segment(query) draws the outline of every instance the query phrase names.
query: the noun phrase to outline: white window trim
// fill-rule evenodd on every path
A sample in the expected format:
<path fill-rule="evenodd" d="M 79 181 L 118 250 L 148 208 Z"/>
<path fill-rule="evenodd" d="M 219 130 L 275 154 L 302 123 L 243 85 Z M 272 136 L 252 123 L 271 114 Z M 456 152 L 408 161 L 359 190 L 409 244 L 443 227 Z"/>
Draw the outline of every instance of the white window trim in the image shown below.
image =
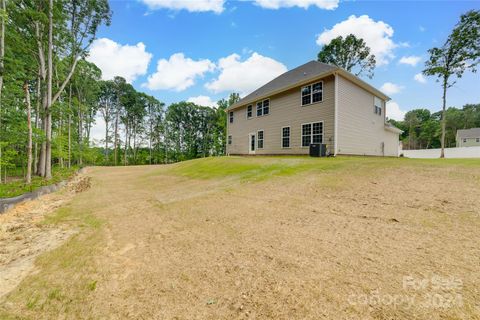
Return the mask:
<path fill-rule="evenodd" d="M 255 113 L 256 117 L 260 117 L 267 116 L 271 114 L 271 107 L 270 98 L 266 98 L 255 102 Z M 268 114 L 264 114 L 264 101 L 268 101 L 267 100 L 269 101 L 269 112 Z M 257 112 L 257 105 L 260 101 L 262 105 L 261 111 L 262 109 L 262 114 L 259 116 Z"/>
<path fill-rule="evenodd" d="M 264 149 L 265 141 L 265 131 L 263 129 L 259 129 L 258 131 L 257 129 L 256 136 L 256 149 L 260 149 L 263 150 Z M 261 139 L 263 144 L 264 145 L 260 148 L 259 145 L 258 140 L 259 142 L 259 136 L 258 134 L 259 132 L 263 132 L 263 138 Z"/>
<path fill-rule="evenodd" d="M 300 91 L 300 106 L 303 107 L 312 105 L 316 104 L 321 103 L 324 101 L 324 81 L 322 80 L 320 81 L 316 81 L 309 84 L 303 85 L 301 86 Z M 321 100 L 316 102 L 312 102 L 313 100 L 313 85 L 318 83 L 322 83 L 322 91 L 321 89 L 322 94 L 322 98 Z M 303 104 L 303 100 L 302 89 L 307 86 L 312 86 L 310 95 L 311 101 L 309 104 Z"/>
<path fill-rule="evenodd" d="M 300 126 L 300 144 L 301 148 L 309 148 L 309 146 L 303 146 L 303 125 L 307 125 L 308 124 L 312 125 L 311 130 L 312 130 L 310 136 L 310 144 L 312 143 L 313 135 L 313 124 L 316 123 L 322 123 L 322 132 L 321 137 L 322 135 L 322 139 L 320 143 L 323 144 L 324 142 L 325 129 L 324 125 L 324 121 L 315 121 L 307 123 L 302 123 Z"/>
<path fill-rule="evenodd" d="M 291 147 L 291 134 L 292 136 L 291 126 L 285 126 L 281 128 L 281 135 L 280 144 L 282 149 L 290 149 Z M 283 133 L 283 129 L 285 128 L 289 128 L 289 134 L 288 139 L 289 137 L 289 147 L 283 147 L 283 137 L 284 139 Z"/>

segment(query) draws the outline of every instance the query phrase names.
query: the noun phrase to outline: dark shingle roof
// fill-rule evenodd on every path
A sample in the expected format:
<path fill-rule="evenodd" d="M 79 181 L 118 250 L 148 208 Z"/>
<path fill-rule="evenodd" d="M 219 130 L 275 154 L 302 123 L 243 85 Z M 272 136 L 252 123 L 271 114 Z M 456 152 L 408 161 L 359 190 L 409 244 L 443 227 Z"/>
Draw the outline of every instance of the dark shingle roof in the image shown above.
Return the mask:
<path fill-rule="evenodd" d="M 457 134 L 459 138 L 475 138 L 480 137 L 480 128 L 471 128 L 469 129 L 465 129 L 457 130 Z"/>
<path fill-rule="evenodd" d="M 320 75 L 334 70 L 339 68 L 313 60 L 311 61 L 284 73 L 251 93 L 232 106 L 235 107 L 243 104 L 247 102 L 253 102 L 256 98 L 263 97 L 271 93 L 281 89 L 309 79 L 312 79 Z"/>

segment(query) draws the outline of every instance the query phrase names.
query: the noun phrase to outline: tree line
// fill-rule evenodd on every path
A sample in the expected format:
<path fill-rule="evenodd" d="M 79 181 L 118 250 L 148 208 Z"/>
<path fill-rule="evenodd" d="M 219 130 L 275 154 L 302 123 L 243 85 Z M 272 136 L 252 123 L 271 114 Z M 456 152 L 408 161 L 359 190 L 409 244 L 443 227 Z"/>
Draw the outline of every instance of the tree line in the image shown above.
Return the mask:
<path fill-rule="evenodd" d="M 388 120 L 403 131 L 400 137 L 404 149 L 418 149 L 441 148 L 442 128 L 441 120 L 443 111 L 431 113 L 429 109 L 420 108 L 408 111 L 405 115 L 403 121 Z M 467 129 L 480 127 L 480 104 L 467 104 L 460 108 L 450 107 L 446 109 L 445 136 L 445 147 L 456 147 L 456 132 L 460 129 Z"/>
<path fill-rule="evenodd" d="M 111 12 L 107 0 L 20 0 L 12 1 L 0 0 L 0 183 L 8 181 L 10 177 L 24 177 L 26 184 L 30 183 L 34 174 L 48 180 L 52 178 L 52 167 L 67 167 L 92 164 L 111 165 L 150 164 L 166 163 L 199 157 L 225 154 L 226 117 L 225 109 L 240 98 L 237 94 L 231 94 L 229 98 L 220 100 L 216 109 L 187 102 L 174 103 L 166 108 L 164 104 L 153 97 L 138 91 L 121 77 L 105 81 L 101 80 L 101 69 L 86 60 L 90 44 L 95 39 L 99 26 L 110 24 Z M 100 146 L 91 145 L 91 133 L 98 114 L 105 123 L 105 133 Z"/>

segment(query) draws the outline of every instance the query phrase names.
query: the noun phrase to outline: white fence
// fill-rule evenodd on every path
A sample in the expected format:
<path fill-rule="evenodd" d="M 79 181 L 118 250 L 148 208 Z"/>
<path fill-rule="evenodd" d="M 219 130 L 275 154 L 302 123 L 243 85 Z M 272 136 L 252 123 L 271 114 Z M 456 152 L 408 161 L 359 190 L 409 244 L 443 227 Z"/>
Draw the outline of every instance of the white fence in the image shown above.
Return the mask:
<path fill-rule="evenodd" d="M 480 158 L 480 146 L 476 146 L 472 147 L 465 147 L 445 148 L 445 158 Z M 420 150 L 400 150 L 400 154 L 402 154 L 406 157 L 411 158 L 440 158 L 441 149 L 422 149 Z"/>

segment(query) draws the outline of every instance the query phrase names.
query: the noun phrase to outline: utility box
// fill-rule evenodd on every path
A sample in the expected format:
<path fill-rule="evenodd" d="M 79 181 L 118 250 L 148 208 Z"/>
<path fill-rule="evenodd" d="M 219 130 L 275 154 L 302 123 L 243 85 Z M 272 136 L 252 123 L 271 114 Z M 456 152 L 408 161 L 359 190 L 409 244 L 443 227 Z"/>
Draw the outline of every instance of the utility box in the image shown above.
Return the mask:
<path fill-rule="evenodd" d="M 325 157 L 326 155 L 326 144 L 314 143 L 312 144 L 310 144 L 309 155 L 312 157 Z"/>

